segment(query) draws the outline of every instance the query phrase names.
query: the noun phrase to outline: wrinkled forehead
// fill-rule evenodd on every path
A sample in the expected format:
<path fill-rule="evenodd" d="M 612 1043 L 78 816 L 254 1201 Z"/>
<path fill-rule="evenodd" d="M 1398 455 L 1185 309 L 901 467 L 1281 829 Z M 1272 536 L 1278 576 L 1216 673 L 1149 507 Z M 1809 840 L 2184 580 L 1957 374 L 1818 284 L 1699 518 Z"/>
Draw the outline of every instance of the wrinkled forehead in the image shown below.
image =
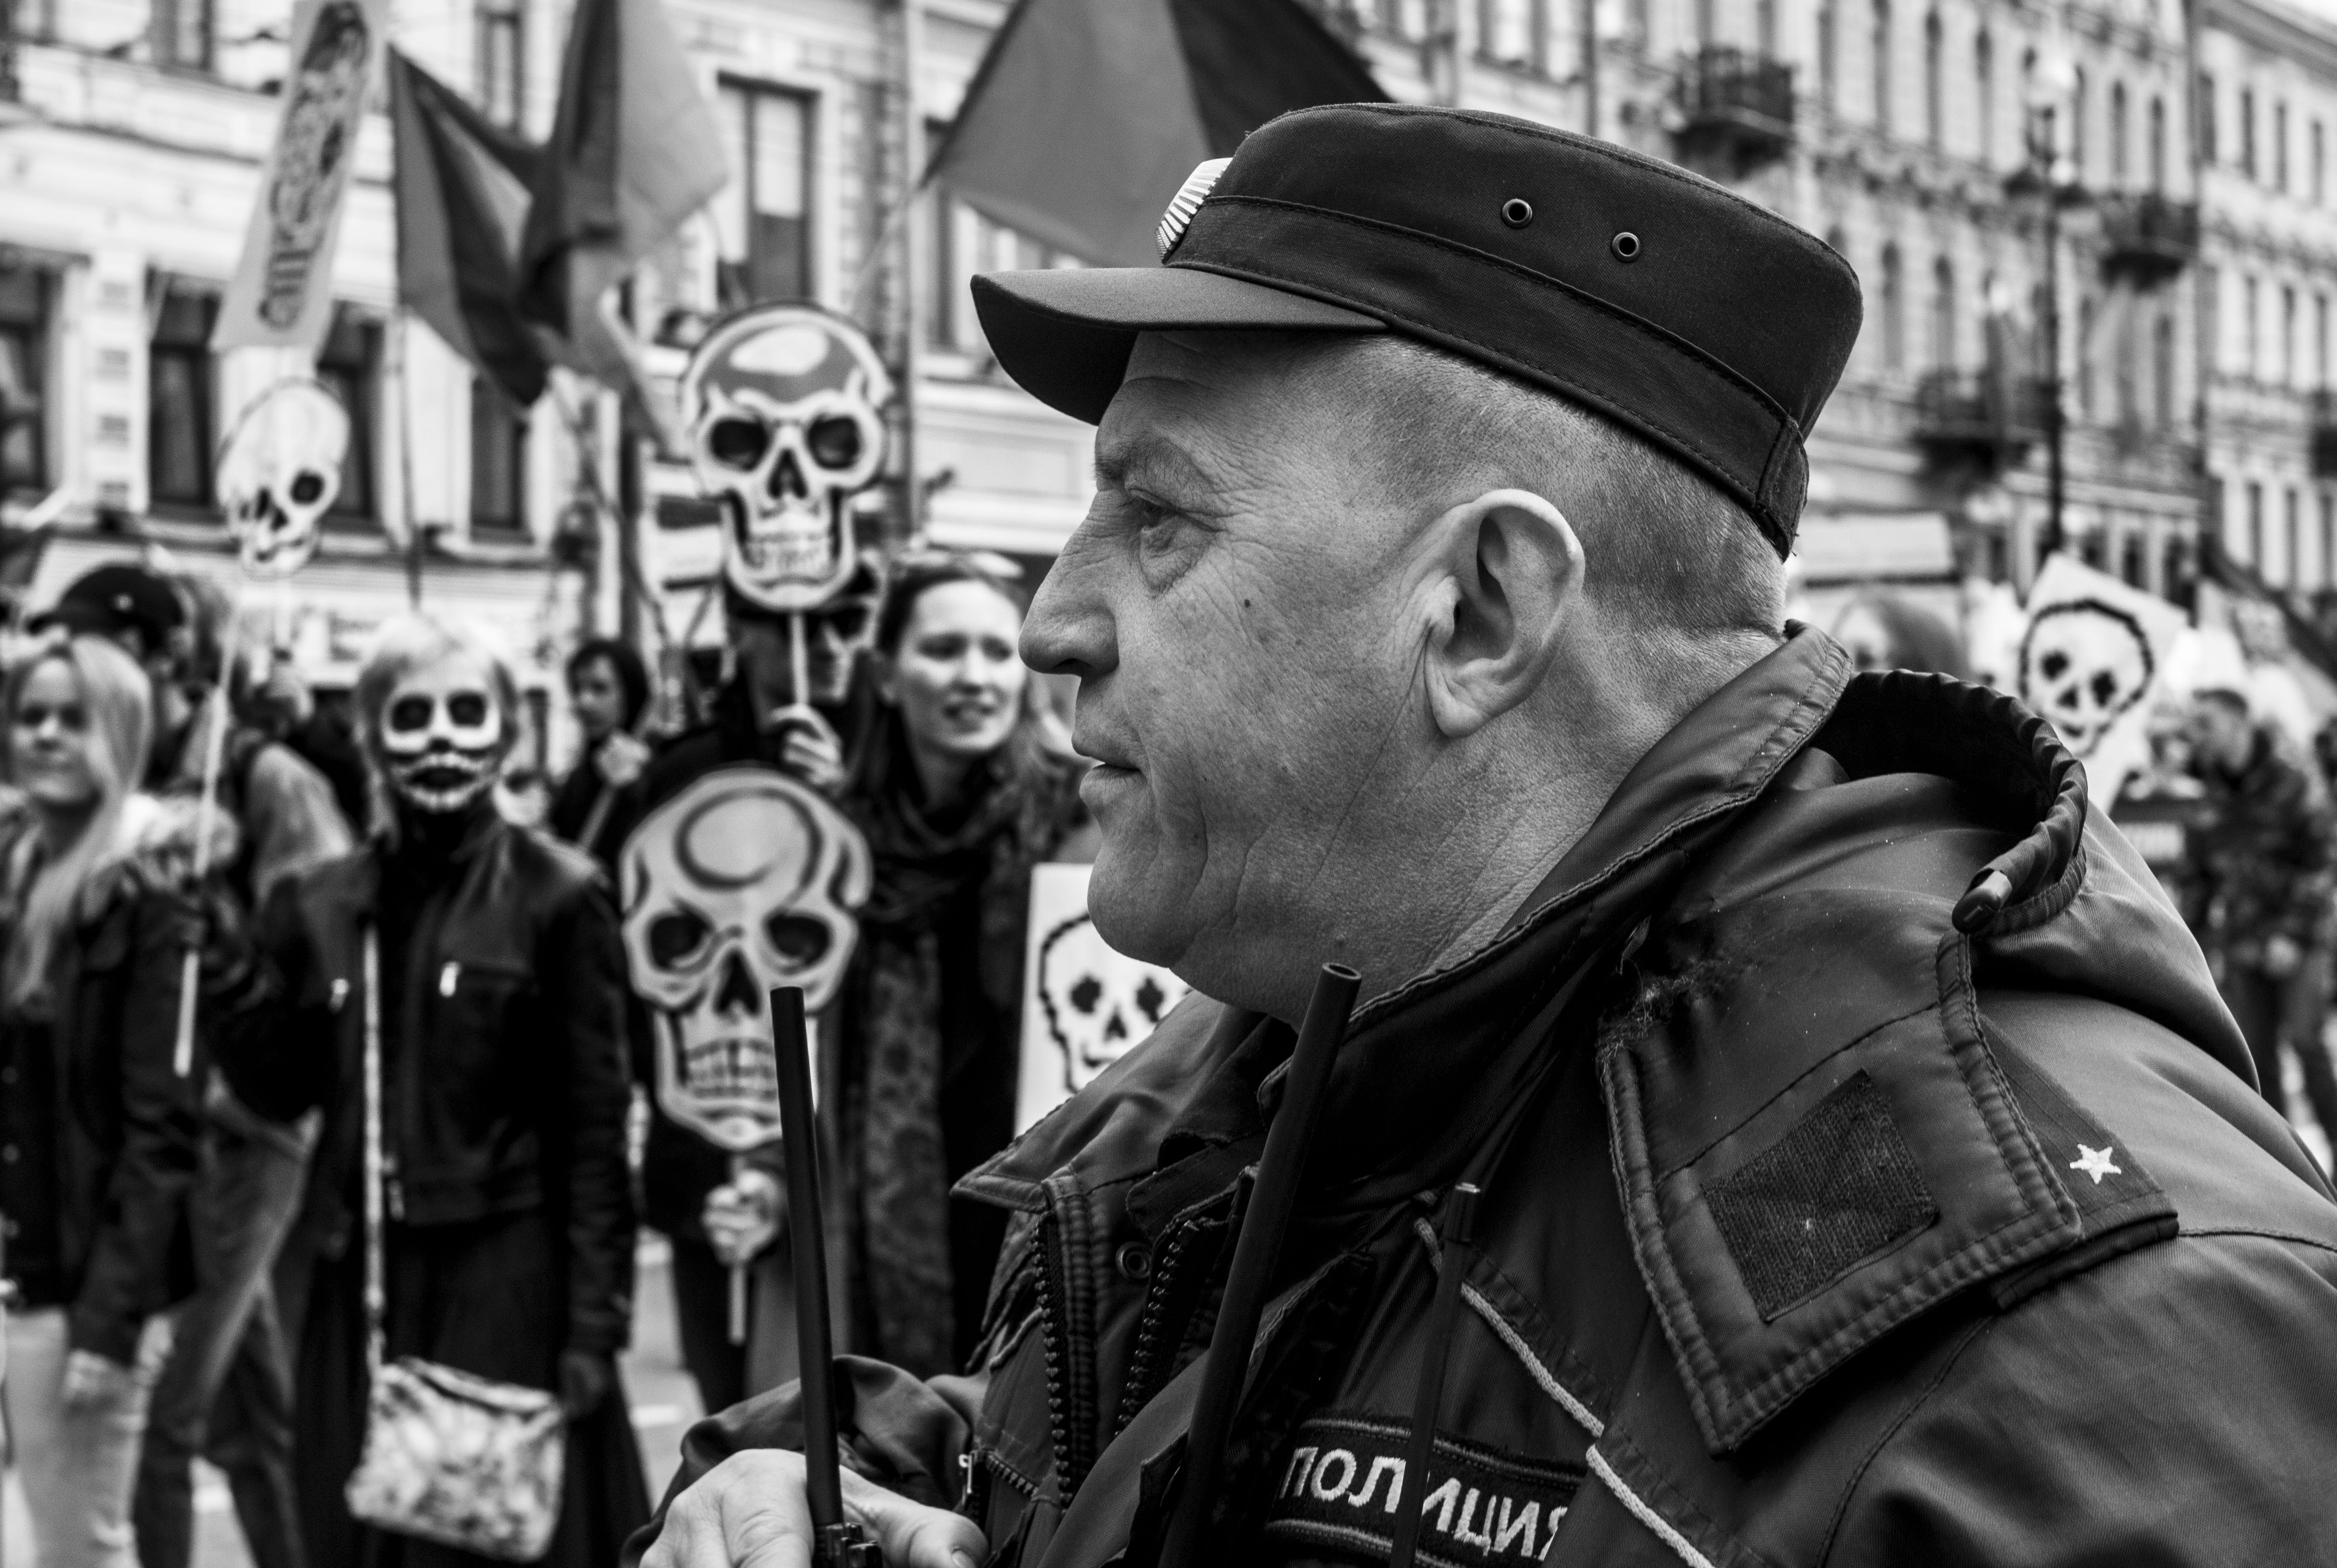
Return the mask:
<path fill-rule="evenodd" d="M 700 406 L 709 403 L 747 401 L 775 408 L 787 406 L 825 392 L 872 402 L 882 396 L 882 373 L 865 346 L 855 343 L 824 319 L 810 317 L 741 326 L 715 335 L 702 347 L 686 376 Z"/>

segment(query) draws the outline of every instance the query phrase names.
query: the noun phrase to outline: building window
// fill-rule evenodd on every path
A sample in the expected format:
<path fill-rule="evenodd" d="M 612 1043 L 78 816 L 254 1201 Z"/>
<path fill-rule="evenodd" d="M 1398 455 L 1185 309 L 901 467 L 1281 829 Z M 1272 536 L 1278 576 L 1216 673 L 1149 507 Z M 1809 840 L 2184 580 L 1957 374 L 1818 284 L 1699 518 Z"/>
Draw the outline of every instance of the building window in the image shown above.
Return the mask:
<path fill-rule="evenodd" d="M 2324 200 L 2325 156 L 2322 122 L 2315 119 L 2309 127 L 2309 194 L 2311 202 L 2317 206 Z"/>
<path fill-rule="evenodd" d="M 2280 385 L 2293 386 L 2297 383 L 2295 353 L 2297 303 L 2296 293 L 2293 286 L 2283 286 L 2281 292 Z"/>
<path fill-rule="evenodd" d="M 48 489 L 46 396 L 50 355 L 51 279 L 47 272 L 18 265 L 0 271 L 0 494 L 25 491 L 44 494 Z"/>
<path fill-rule="evenodd" d="M 2271 129 L 2273 184 L 2276 190 L 2285 193 L 2289 188 L 2287 107 L 2284 102 L 2276 102 L 2273 109 Z"/>
<path fill-rule="evenodd" d="M 2322 587 L 2325 589 L 2337 586 L 2337 499 L 2325 490 L 2318 495 L 2320 549 Z"/>
<path fill-rule="evenodd" d="M 2123 83 L 2113 83 L 2109 99 L 2109 118 L 2107 134 L 2108 148 L 2108 176 L 2113 189 L 2124 189 L 2128 170 L 2127 93 Z"/>
<path fill-rule="evenodd" d="M 2204 163 L 2212 164 L 2217 160 L 2215 84 L 2213 75 L 2203 73 L 2197 78 L 2194 106 L 2194 113 L 2198 156 Z"/>
<path fill-rule="evenodd" d="M 2078 181 L 2084 182 L 2088 175 L 2088 128 L 2089 116 L 2088 79 L 2080 68 L 2075 73 L 2070 101 L 2068 144 L 2072 168 Z"/>
<path fill-rule="evenodd" d="M 2243 89 L 2239 96 L 2238 106 L 2240 141 L 2239 158 L 2241 172 L 2252 180 L 2257 173 L 2254 102 L 2253 90 Z"/>
<path fill-rule="evenodd" d="M 1776 10 L 1775 0 L 1757 0 L 1755 10 L 1755 39 L 1758 51 L 1765 58 L 1775 59 L 1776 53 Z"/>
<path fill-rule="evenodd" d="M 2078 364 L 2077 399 L 2080 414 L 2088 419 L 2093 417 L 2095 410 L 2095 355 L 2093 351 L 2094 332 L 2097 312 L 2096 300 L 2088 295 L 2079 300 L 2076 348 Z"/>
<path fill-rule="evenodd" d="M 1983 165 L 1992 164 L 1994 150 L 1993 51 L 1990 36 L 1984 31 L 1977 37 L 1974 47 L 1974 72 L 1978 128 L 1978 154 Z"/>
<path fill-rule="evenodd" d="M 212 0 L 152 0 L 150 14 L 150 41 L 156 64 L 207 72 L 214 68 Z"/>
<path fill-rule="evenodd" d="M 1874 0 L 1872 22 L 1872 59 L 1873 117 L 1875 127 L 1887 135 L 1891 130 L 1892 33 L 1889 0 Z"/>
<path fill-rule="evenodd" d="M 2121 551 L 2121 576 L 2130 586 L 2139 589 L 2144 587 L 2145 557 L 2146 551 L 2144 540 L 2139 531 L 2126 534 Z"/>
<path fill-rule="evenodd" d="M 2198 325 L 2200 350 L 2204 362 L 2199 368 L 2203 378 L 2216 373 L 2221 362 L 2220 327 L 2223 317 L 2219 271 L 2214 267 L 2202 268 L 2199 298 L 2201 318 Z"/>
<path fill-rule="evenodd" d="M 2172 317 L 2161 316 L 2156 321 L 2154 331 L 2153 365 L 2155 424 L 2161 429 L 2171 429 L 2176 420 L 2176 368 L 2175 365 L 2176 328 Z"/>
<path fill-rule="evenodd" d="M 1882 329 L 1883 368 L 1887 373 L 1897 374 L 1904 365 L 1904 343 L 1902 305 L 1901 258 L 1898 248 L 1893 244 L 1885 246 L 1881 258 Z"/>
<path fill-rule="evenodd" d="M 1708 46 L 1716 43 L 1714 0 L 1696 0 L 1694 13 L 1696 41 L 1699 45 Z"/>
<path fill-rule="evenodd" d="M 214 502 L 213 458 L 220 433 L 217 422 L 215 367 L 208 346 L 219 308 L 218 295 L 172 287 L 163 294 L 150 346 L 148 449 L 149 488 L 153 504 L 195 509 L 210 508 Z"/>
<path fill-rule="evenodd" d="M 337 494 L 328 521 L 373 525 L 379 519 L 376 441 L 384 330 L 380 323 L 362 317 L 347 306 L 340 306 L 316 362 L 316 378 L 339 399 L 349 419 L 350 440 L 343 463 Z"/>
<path fill-rule="evenodd" d="M 484 114 L 499 125 L 517 128 L 523 118 L 525 72 L 524 0 L 482 0 L 475 14 L 476 99 Z"/>
<path fill-rule="evenodd" d="M 1817 94 L 1821 108 L 1830 113 L 1835 109 L 1837 72 L 1836 15 L 1833 0 L 1822 0 L 1815 15 L 1815 40 Z"/>
<path fill-rule="evenodd" d="M 2245 487 L 2246 502 L 2246 531 L 2247 564 L 2260 572 L 2264 570 L 2264 497 L 2262 484 L 2251 481 Z"/>
<path fill-rule="evenodd" d="M 1944 112 L 1942 71 L 1942 29 L 1940 15 L 1933 12 L 1927 15 L 1924 24 L 1924 87 L 1927 142 L 1935 151 L 1941 149 L 1944 134 Z"/>
<path fill-rule="evenodd" d="M 2285 492 L 2283 537 L 2284 559 L 2282 564 L 2283 579 L 2289 587 L 2302 586 L 2301 554 L 2300 493 L 2293 486 Z"/>
<path fill-rule="evenodd" d="M 1815 20 L 1815 40 L 1817 92 L 1820 106 L 1828 112 L 1834 111 L 1836 99 L 1836 14 L 1833 0 L 1823 0 L 1817 10 Z"/>
<path fill-rule="evenodd" d="M 2149 106 L 2148 125 L 2147 170 L 2150 190 L 2155 193 L 2164 191 L 2166 163 L 2166 112 L 2163 99 L 2154 96 Z"/>
<path fill-rule="evenodd" d="M 2249 278 L 2244 280 L 2242 303 L 2243 317 L 2243 373 L 2250 380 L 2257 379 L 2260 371 L 2258 316 L 2259 290 L 2256 278 Z"/>
<path fill-rule="evenodd" d="M 528 424 L 524 414 L 512 406 L 507 397 L 485 377 L 474 376 L 471 390 L 470 420 L 470 517 L 473 535 L 523 537 L 527 532 L 526 492 Z"/>
<path fill-rule="evenodd" d="M 2314 385 L 2325 391 L 2329 385 L 2329 297 L 2325 294 L 2317 294 L 2314 298 Z"/>
<path fill-rule="evenodd" d="M 728 143 L 736 151 L 738 175 L 714 204 L 721 243 L 720 287 L 726 307 L 774 299 L 807 299 L 813 292 L 808 200 L 811 180 L 811 99 L 805 94 L 726 82 L 720 90 L 719 109 Z"/>
<path fill-rule="evenodd" d="M 1943 371 L 1953 369 L 1957 364 L 1956 310 L 1953 265 L 1947 257 L 1936 258 L 1933 272 L 1933 297 L 1931 325 L 1931 361 L 1934 367 Z"/>

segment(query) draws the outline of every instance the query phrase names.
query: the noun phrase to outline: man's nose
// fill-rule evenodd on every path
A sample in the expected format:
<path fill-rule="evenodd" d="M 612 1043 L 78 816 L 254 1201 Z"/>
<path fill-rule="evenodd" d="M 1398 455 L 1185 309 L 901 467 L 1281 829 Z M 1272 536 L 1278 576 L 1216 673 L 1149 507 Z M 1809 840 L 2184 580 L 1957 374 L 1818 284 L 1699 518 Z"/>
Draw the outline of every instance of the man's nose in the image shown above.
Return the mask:
<path fill-rule="evenodd" d="M 1116 667 L 1116 635 L 1106 593 L 1105 577 L 1110 566 L 1107 551 L 1092 541 L 1090 522 L 1083 522 L 1053 562 L 1037 591 L 1018 642 L 1022 662 L 1039 673 L 1063 673 L 1091 678 Z"/>

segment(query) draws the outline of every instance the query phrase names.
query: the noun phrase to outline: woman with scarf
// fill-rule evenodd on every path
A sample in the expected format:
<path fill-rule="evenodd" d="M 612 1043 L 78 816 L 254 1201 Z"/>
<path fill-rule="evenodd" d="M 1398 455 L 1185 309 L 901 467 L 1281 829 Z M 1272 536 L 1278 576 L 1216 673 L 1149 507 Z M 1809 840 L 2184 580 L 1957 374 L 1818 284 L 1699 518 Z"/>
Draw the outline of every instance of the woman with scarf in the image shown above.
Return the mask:
<path fill-rule="evenodd" d="M 367 844 L 279 883 L 260 913 L 245 969 L 215 979 L 221 1062 L 237 1094 L 260 1113 L 287 1121 L 314 1107 L 323 1115 L 307 1197 L 278 1276 L 299 1305 L 298 1481 L 310 1561 L 406 1568 L 481 1562 L 480 1555 L 357 1523 L 343 1492 L 367 1438 L 369 1339 L 380 1332 L 385 1359 L 412 1355 L 476 1378 L 558 1394 L 568 1422 L 565 1488 L 546 1563 L 599 1568 L 648 1514 L 645 1485 L 613 1359 L 629 1333 L 634 1223 L 623 1135 L 630 1089 L 621 1031 L 621 971 L 615 918 L 599 872 L 582 853 L 500 817 L 491 788 L 522 729 L 517 688 L 506 666 L 477 642 L 424 620 L 387 632 L 353 693 L 363 744 L 384 811 Z M 377 1056 L 383 1300 L 377 1315 L 367 1292 L 368 1056 Z"/>
<path fill-rule="evenodd" d="M 846 1002 L 844 1140 L 855 1203 L 852 1242 L 856 1349 L 924 1374 L 959 1370 L 973 1349 L 1005 1222 L 1002 1212 L 951 1199 L 951 1183 L 1012 1140 L 1021 1026 L 1020 1010 L 1031 867 L 1040 861 L 1076 858 L 1073 835 L 1085 823 L 1076 790 L 1083 770 L 1015 649 L 1026 603 L 1018 589 L 975 558 L 914 559 L 897 570 L 878 618 L 874 650 L 878 716 L 846 804 L 869 839 L 875 874 Z"/>
<path fill-rule="evenodd" d="M 1 1396 L 30 1514 L 34 1564 L 128 1568 L 135 1562 L 129 1511 L 151 1388 L 170 1348 L 167 1309 L 192 1289 L 183 1210 L 199 1159 L 198 1074 L 175 1062 L 181 956 L 195 929 L 189 881 L 197 827 L 195 810 L 132 793 L 144 769 L 153 720 L 146 673 L 112 642 L 84 635 L 50 644 L 12 669 L 0 687 L 0 767 L 14 793 L 0 818 L 0 1196 L 10 1300 Z M 221 818 L 213 846 L 232 859 L 232 829 Z"/>

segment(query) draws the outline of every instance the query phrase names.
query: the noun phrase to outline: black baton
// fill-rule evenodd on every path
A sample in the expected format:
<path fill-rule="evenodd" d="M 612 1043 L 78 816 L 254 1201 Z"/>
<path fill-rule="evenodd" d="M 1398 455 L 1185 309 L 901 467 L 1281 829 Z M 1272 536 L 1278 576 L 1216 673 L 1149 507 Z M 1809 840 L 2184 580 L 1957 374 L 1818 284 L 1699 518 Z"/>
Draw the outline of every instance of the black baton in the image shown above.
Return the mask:
<path fill-rule="evenodd" d="M 1289 1061 L 1281 1105 L 1268 1130 L 1254 1188 L 1246 1209 L 1188 1429 L 1177 1505 L 1166 1534 L 1161 1568 L 1203 1568 L 1204 1535 L 1222 1481 L 1224 1455 L 1307 1154 L 1334 1057 L 1343 1039 L 1359 986 L 1357 971 L 1338 964 L 1322 967 Z"/>
<path fill-rule="evenodd" d="M 812 1070 L 802 989 L 784 986 L 769 992 L 781 1117 L 797 1310 L 807 1498 L 814 1533 L 813 1563 L 819 1568 L 880 1568 L 882 1559 L 859 1524 L 844 1518 L 833 1374 L 833 1356 L 818 1160 L 818 1130 L 813 1105 Z"/>

